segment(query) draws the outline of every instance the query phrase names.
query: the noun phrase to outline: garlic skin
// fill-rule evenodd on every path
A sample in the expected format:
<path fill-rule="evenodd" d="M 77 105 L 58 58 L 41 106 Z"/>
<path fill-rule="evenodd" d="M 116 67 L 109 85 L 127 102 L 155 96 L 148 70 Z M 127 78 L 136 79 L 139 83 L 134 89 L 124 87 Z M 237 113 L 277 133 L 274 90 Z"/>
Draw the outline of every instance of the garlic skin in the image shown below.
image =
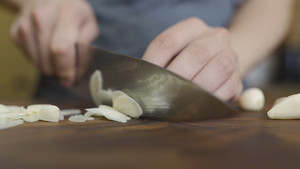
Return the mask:
<path fill-rule="evenodd" d="M 258 88 L 250 88 L 246 90 L 241 94 L 241 95 L 238 101 L 238 103 L 240 107 L 241 108 L 248 111 L 259 111 L 263 109 L 264 107 L 265 102 L 265 98 L 264 94 L 262 90 Z"/>
<path fill-rule="evenodd" d="M 286 97 L 274 105 L 267 113 L 268 117 L 272 119 L 300 119 L 300 94 L 296 94 Z"/>

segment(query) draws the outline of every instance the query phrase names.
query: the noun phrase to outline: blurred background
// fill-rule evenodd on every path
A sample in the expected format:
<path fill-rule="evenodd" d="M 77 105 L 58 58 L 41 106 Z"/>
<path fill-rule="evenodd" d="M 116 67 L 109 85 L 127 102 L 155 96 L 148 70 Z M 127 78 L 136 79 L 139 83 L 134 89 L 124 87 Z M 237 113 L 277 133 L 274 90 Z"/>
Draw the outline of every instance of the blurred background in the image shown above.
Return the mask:
<path fill-rule="evenodd" d="M 14 11 L 10 10 L 5 7 L 0 2 L 0 100 L 19 99 L 25 99 L 32 98 L 38 81 L 38 73 L 36 69 L 23 54 L 20 49 L 15 46 L 10 37 L 9 33 L 10 25 L 12 24 L 16 14 Z"/>
<path fill-rule="evenodd" d="M 14 11 L 8 9 L 4 5 L 0 3 L 0 76 L 0 100 L 21 99 L 29 99 L 34 97 L 35 90 L 37 86 L 39 75 L 37 70 L 24 55 L 19 48 L 16 47 L 12 41 L 9 34 L 10 25 L 12 24 L 16 14 Z M 255 67 L 244 80 L 246 85 L 249 87 L 253 86 L 260 87 L 267 85 L 276 83 L 299 82 L 300 72 L 299 66 L 300 64 L 299 54 L 300 44 L 300 2 L 296 1 L 294 13 L 295 15 L 291 29 L 286 41 L 273 56 L 263 62 Z M 297 64 L 294 66 L 285 66 L 290 64 L 290 62 Z"/>

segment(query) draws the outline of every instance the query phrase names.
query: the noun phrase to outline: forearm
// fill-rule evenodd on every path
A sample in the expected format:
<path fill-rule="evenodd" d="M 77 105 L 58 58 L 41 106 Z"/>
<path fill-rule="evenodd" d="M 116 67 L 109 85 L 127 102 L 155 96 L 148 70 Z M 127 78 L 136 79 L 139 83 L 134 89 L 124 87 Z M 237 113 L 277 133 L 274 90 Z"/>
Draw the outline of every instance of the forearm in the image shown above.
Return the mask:
<path fill-rule="evenodd" d="M 292 11 L 294 0 L 248 0 L 240 10 L 237 14 L 231 25 L 229 29 L 230 30 L 232 47 L 239 56 L 239 62 L 240 74 L 243 76 L 257 63 L 265 58 L 273 52 L 284 39 L 289 29 L 292 16 Z"/>

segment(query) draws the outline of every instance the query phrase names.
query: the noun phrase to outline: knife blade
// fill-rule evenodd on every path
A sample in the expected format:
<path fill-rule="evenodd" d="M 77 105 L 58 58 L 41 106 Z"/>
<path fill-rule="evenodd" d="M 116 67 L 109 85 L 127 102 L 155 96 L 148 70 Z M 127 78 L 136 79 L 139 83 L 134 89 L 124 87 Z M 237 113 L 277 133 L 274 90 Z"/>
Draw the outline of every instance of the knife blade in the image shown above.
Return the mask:
<path fill-rule="evenodd" d="M 115 53 L 92 46 L 87 45 L 77 44 L 76 50 L 77 56 L 77 78 L 81 78 L 84 74 L 88 76 L 94 71 L 98 69 L 102 72 L 104 89 L 121 90 L 123 91 L 139 103 L 143 111 L 142 117 L 158 120 L 167 121 L 193 121 L 230 117 L 236 114 L 237 111 L 228 103 L 223 102 L 199 86 L 189 81 L 166 69 L 140 59 Z"/>

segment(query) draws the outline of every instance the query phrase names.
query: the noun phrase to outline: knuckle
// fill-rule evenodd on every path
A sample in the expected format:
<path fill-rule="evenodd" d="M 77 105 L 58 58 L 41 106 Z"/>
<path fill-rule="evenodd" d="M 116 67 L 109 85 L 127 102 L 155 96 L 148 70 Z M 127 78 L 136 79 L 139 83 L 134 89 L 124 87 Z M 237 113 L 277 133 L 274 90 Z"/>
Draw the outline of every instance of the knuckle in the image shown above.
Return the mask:
<path fill-rule="evenodd" d="M 212 52 L 209 47 L 206 47 L 205 44 L 200 43 L 202 42 L 198 42 L 194 44 L 191 44 L 191 46 L 185 49 L 186 55 L 187 55 L 194 61 L 198 64 L 202 64 L 203 66 L 209 61 L 212 56 Z"/>
<path fill-rule="evenodd" d="M 19 25 L 19 30 L 18 28 L 19 31 L 23 36 L 26 35 L 30 32 L 29 24 L 25 21 L 21 21 Z"/>
<path fill-rule="evenodd" d="M 31 13 L 31 17 L 33 22 L 36 26 L 38 30 L 40 30 L 44 23 L 47 19 L 46 16 L 47 18 L 47 14 L 46 14 L 44 9 L 40 8 L 37 8 L 33 9 Z"/>
<path fill-rule="evenodd" d="M 204 21 L 199 18 L 195 17 L 191 17 L 187 19 L 185 20 L 187 21 L 195 24 L 204 25 L 205 25 Z"/>
<path fill-rule="evenodd" d="M 58 57 L 62 55 L 66 55 L 68 50 L 68 48 L 64 46 L 59 44 L 60 43 L 52 43 L 50 47 L 50 51 L 52 55 L 54 58 Z"/>
<path fill-rule="evenodd" d="M 167 35 L 161 35 L 154 39 L 156 40 L 153 41 L 153 45 L 156 47 L 163 49 L 174 49 L 176 46 L 177 42 L 175 38 L 176 37 L 174 37 L 170 35 L 166 34 Z"/>
<path fill-rule="evenodd" d="M 231 61 L 232 60 L 228 58 L 223 55 L 222 54 L 219 58 L 218 60 L 217 58 L 217 64 L 220 70 L 223 74 L 228 76 L 232 74 L 235 70 L 235 64 Z"/>
<path fill-rule="evenodd" d="M 215 32 L 216 36 L 223 37 L 223 38 L 226 37 L 226 38 L 229 37 L 229 31 L 225 28 L 220 28 L 222 27 L 218 28 L 215 28 Z"/>

